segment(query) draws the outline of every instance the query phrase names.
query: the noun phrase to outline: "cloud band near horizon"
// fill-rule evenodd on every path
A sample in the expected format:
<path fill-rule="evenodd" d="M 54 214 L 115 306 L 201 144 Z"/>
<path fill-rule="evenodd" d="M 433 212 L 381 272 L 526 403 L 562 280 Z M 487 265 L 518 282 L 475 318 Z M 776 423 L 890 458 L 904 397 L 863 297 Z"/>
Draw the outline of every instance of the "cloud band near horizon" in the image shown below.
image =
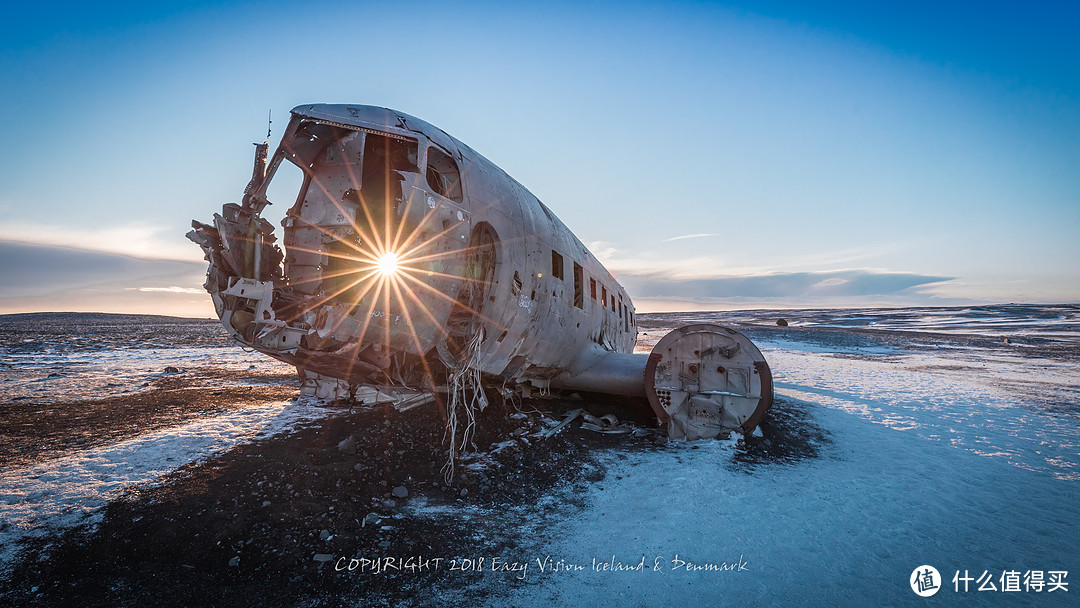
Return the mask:
<path fill-rule="evenodd" d="M 797 272 L 687 279 L 672 279 L 654 274 L 645 275 L 619 274 L 619 280 L 635 297 L 646 298 L 712 299 L 723 298 L 829 298 L 843 297 L 856 298 L 906 295 L 926 297 L 928 288 L 954 280 L 955 277 L 938 276 L 899 272 L 878 271 L 867 269 L 848 269 L 844 270 L 817 272 Z"/>

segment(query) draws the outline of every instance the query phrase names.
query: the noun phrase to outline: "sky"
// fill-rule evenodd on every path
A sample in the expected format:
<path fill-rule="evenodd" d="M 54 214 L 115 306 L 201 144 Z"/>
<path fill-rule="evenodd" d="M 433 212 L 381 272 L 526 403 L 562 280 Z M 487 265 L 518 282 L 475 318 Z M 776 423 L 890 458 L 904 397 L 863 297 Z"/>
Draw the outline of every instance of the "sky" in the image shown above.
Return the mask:
<path fill-rule="evenodd" d="M 9 7 L 0 26 L 0 108 L 7 118 L 0 167 L 0 312 L 89 311 L 213 316 L 209 297 L 201 288 L 206 265 L 199 248 L 184 238 L 192 219 L 208 222 L 223 202 L 238 201 L 251 173 L 252 144 L 266 136 L 268 111 L 273 117 L 271 144 L 275 146 L 292 107 L 309 102 L 388 106 L 428 120 L 492 160 L 543 200 L 626 286 L 639 311 L 777 307 L 929 306 L 1080 301 L 1080 5 L 1069 3 L 909 2 L 890 7 L 864 2 L 556 2 L 517 7 L 493 3 L 271 2 L 45 4 Z"/>

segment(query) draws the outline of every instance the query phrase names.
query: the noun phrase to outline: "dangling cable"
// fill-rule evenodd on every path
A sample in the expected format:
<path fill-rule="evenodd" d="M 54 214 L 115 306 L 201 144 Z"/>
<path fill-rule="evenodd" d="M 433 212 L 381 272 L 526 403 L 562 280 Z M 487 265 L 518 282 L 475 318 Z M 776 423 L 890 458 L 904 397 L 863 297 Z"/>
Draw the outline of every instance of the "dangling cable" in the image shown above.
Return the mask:
<path fill-rule="evenodd" d="M 448 378 L 450 394 L 447 404 L 447 421 L 444 433 L 444 441 L 449 439 L 448 459 L 441 470 L 448 485 L 452 482 L 454 474 L 454 464 L 458 453 L 471 445 L 476 423 L 476 412 L 484 410 L 488 404 L 481 382 L 481 374 L 479 369 L 484 333 L 482 326 L 475 333 L 463 350 L 463 360 L 448 368 L 450 373 Z M 458 442 L 458 413 L 459 405 L 466 417 L 465 427 Z"/>

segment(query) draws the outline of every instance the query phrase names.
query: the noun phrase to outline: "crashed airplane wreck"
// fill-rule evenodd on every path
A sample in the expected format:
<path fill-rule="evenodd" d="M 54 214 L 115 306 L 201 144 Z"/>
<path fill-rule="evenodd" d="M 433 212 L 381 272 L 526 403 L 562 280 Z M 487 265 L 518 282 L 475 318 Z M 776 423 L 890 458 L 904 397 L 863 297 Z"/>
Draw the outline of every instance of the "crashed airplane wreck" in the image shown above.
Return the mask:
<path fill-rule="evenodd" d="M 675 438 L 712 438 L 733 430 L 751 432 L 773 403 L 771 369 L 754 343 L 732 329 L 705 323 L 680 327 L 662 338 L 650 353 L 633 354 L 637 333 L 635 309 L 625 290 L 566 226 L 528 190 L 487 159 L 433 125 L 394 110 L 368 106 L 316 104 L 297 106 L 273 156 L 265 142 L 256 146 L 254 171 L 240 204 L 226 203 L 211 225 L 195 221 L 188 237 L 203 249 L 210 264 L 205 285 L 226 330 L 239 343 L 297 367 L 303 394 L 326 399 L 356 399 L 375 388 L 385 399 L 408 400 L 410 396 L 445 395 L 453 458 L 454 431 L 460 413 L 467 415 L 465 433 L 476 409 L 487 405 L 485 392 L 532 397 L 568 392 L 599 393 L 637 398 Z M 290 206 L 282 223 L 283 252 L 270 222 L 260 216 L 268 204 L 267 190 L 282 163 L 292 163 L 303 172 L 303 182 Z"/>

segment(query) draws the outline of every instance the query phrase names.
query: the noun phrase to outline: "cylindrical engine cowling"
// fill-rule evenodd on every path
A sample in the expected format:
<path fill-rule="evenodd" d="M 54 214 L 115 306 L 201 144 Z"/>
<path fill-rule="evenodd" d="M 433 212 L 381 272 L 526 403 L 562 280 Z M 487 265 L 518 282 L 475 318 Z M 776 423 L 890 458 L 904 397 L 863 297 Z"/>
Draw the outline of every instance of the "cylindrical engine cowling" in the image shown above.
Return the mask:
<path fill-rule="evenodd" d="M 773 402 L 773 384 L 771 371 L 759 349 L 747 338 L 735 330 L 713 324 L 696 324 L 678 328 L 662 338 L 653 349 L 644 370 L 644 382 L 647 398 L 661 422 L 668 422 L 669 437 L 691 439 L 716 437 L 725 431 L 740 429 L 749 434 L 758 424 Z"/>
<path fill-rule="evenodd" d="M 597 348 L 580 356 L 567 371 L 551 379 L 551 387 L 646 398 L 661 423 L 667 423 L 670 437 L 687 439 L 714 438 L 727 431 L 740 430 L 750 433 L 771 406 L 773 398 L 773 383 L 770 369 L 759 349 L 747 338 L 733 329 L 711 324 L 695 324 L 676 329 L 662 338 L 649 355 L 610 352 Z"/>

